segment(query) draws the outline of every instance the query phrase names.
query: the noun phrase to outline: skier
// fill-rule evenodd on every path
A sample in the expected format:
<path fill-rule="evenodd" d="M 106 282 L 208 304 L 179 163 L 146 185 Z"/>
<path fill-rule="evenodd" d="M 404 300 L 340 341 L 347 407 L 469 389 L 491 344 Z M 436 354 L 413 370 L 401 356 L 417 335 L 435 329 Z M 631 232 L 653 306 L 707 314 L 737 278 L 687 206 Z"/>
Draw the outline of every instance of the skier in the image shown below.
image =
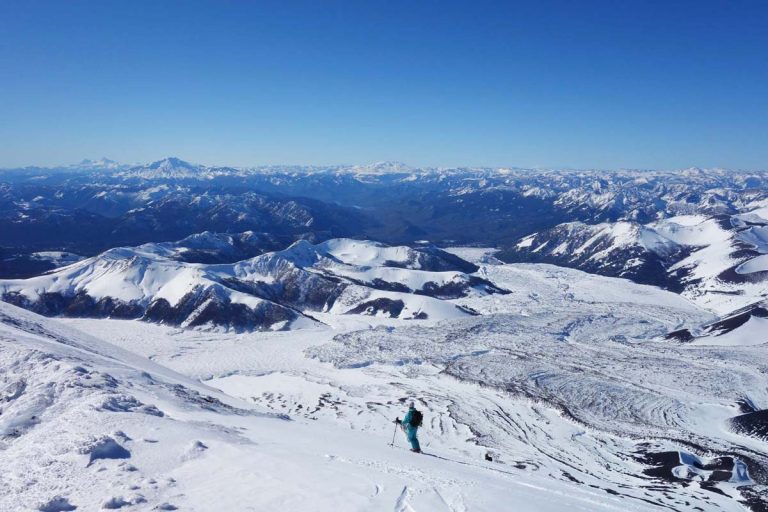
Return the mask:
<path fill-rule="evenodd" d="M 406 434 L 407 438 L 411 445 L 411 451 L 415 453 L 421 453 L 420 446 L 417 435 L 418 428 L 421 426 L 423 419 L 422 413 L 415 408 L 414 402 L 410 402 L 408 412 L 402 420 L 398 417 L 394 422 L 400 426 Z"/>

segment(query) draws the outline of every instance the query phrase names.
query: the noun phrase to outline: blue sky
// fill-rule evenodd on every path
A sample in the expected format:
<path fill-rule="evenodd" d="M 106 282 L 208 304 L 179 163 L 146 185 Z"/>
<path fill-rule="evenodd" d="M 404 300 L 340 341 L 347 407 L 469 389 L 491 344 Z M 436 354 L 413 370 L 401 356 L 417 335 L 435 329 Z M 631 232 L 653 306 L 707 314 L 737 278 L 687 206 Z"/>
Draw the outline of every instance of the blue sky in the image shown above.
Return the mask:
<path fill-rule="evenodd" d="M 760 1 L 466 1 L 184 1 L 62 1 L 10 0 L 0 3 L 0 166 L 50 165 L 103 156 L 127 162 L 156 160 L 169 154 L 205 164 L 249 165 L 275 163 L 362 163 L 396 159 L 414 165 L 479 165 L 602 168 L 675 168 L 693 166 L 768 168 L 768 2 Z"/>

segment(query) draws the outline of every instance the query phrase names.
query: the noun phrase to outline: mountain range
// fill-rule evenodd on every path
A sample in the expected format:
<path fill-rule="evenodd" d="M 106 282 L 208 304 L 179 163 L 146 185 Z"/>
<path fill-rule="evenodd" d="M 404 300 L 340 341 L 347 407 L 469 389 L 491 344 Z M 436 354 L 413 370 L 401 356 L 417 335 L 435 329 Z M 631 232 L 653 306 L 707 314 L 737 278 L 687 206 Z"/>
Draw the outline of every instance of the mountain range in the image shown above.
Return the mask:
<path fill-rule="evenodd" d="M 768 208 L 762 207 L 741 214 L 705 216 L 700 214 L 676 216 L 646 224 L 627 221 L 593 224 L 578 222 L 566 223 L 526 236 L 499 255 L 507 261 L 543 262 L 572 267 L 599 274 L 627 278 L 638 282 L 660 286 L 681 293 L 692 301 L 722 314 L 768 298 L 768 262 L 765 255 L 768 251 Z"/>
<path fill-rule="evenodd" d="M 471 275 L 478 267 L 434 247 L 389 247 L 381 244 L 336 238 L 316 245 L 302 239 L 281 251 L 271 252 L 233 263 L 200 263 L 211 259 L 211 254 L 227 255 L 246 239 L 252 238 L 249 233 L 239 236 L 203 234 L 174 243 L 151 243 L 136 247 L 115 248 L 37 277 L 0 281 L 0 296 L 3 300 L 45 315 L 133 318 L 185 327 L 203 326 L 242 329 L 285 329 L 316 321 L 314 313 L 379 315 L 403 319 L 437 320 L 467 315 L 472 312 L 444 301 L 473 294 L 505 293 L 482 277 Z"/>

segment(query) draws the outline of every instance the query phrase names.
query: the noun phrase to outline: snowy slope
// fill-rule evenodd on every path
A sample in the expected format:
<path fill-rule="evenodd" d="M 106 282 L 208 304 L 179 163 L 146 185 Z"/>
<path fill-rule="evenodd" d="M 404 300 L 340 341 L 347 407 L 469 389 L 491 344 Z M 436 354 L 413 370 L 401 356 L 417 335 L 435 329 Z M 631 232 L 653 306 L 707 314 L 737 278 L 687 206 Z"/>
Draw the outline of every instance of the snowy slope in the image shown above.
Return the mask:
<path fill-rule="evenodd" d="M 511 459 L 530 463 L 558 467 L 564 477 L 588 482 L 594 477 L 603 482 L 629 477 L 625 483 L 640 489 L 643 483 L 629 481 L 639 474 L 631 461 L 667 469 L 645 470 L 647 474 L 669 479 L 718 479 L 711 467 L 731 468 L 725 478 L 737 484 L 724 492 L 731 494 L 748 472 L 763 483 L 768 455 L 761 439 L 744 437 L 729 425 L 740 412 L 739 401 L 745 398 L 765 409 L 765 366 L 761 348 L 727 343 L 725 349 L 647 342 L 679 325 L 697 325 L 708 316 L 677 295 L 660 293 L 657 289 L 547 266 L 488 266 L 482 269 L 513 293 L 500 297 L 458 299 L 484 316 L 442 323 L 439 329 L 414 327 L 391 330 L 359 331 L 336 337 L 332 343 L 310 349 L 309 354 L 346 369 L 369 365 L 431 364 L 461 382 L 472 382 L 504 392 L 503 397 L 553 408 L 583 430 L 559 434 L 557 424 L 540 409 L 528 415 L 504 402 L 480 405 L 474 411 L 471 398 L 447 399 L 448 411 L 470 424 L 477 443 Z M 719 458 L 719 462 L 684 462 L 691 453 Z M 429 395 L 425 400 L 433 406 L 439 395 Z M 547 427 L 540 432 L 542 417 L 547 417 Z M 672 454 L 681 461 L 669 466 Z M 728 454 L 738 454 L 738 460 L 728 460 Z M 547 453 L 544 464 L 540 451 Z"/>
<path fill-rule="evenodd" d="M 587 509 L 616 506 L 629 510 L 744 510 L 740 502 L 765 489 L 765 442 L 731 426 L 731 420 L 745 413 L 740 404 L 746 401 L 762 409 L 768 401 L 762 347 L 703 347 L 652 340 L 676 328 L 710 322 L 714 317 L 679 296 L 653 287 L 546 265 L 482 265 L 479 273 L 511 290 L 509 294 L 455 299 L 483 315 L 433 324 L 374 318 L 328 315 L 328 324 L 291 332 L 259 332 L 228 335 L 213 332 L 183 331 L 150 324 L 112 320 L 66 320 L 75 325 L 260 406 L 318 425 L 331 424 L 336 434 L 350 433 L 350 449 L 343 456 L 327 447 L 328 452 L 354 466 L 385 468 L 367 458 L 392 438 L 391 418 L 403 414 L 403 403 L 416 398 L 427 419 L 420 436 L 426 452 L 439 456 L 426 475 L 401 468 L 383 469 L 421 481 L 448 467 L 483 467 L 510 478 L 508 497 L 494 503 L 494 510 L 549 510 L 545 503 L 520 501 L 515 487 L 533 485 L 546 490 L 558 511 L 579 505 L 556 503 L 565 495 L 576 498 L 584 491 L 593 493 Z M 452 480 L 466 510 L 487 510 L 475 497 L 468 498 L 461 480 Z M 430 494 L 426 490 L 411 493 L 413 510 L 451 510 L 443 505 L 415 500 Z M 354 446 L 352 433 L 368 438 L 368 442 Z M 495 487 L 480 483 L 477 492 L 483 495 Z M 312 439 L 326 447 L 329 441 L 315 433 Z M 733 482 L 715 482 L 724 475 Z"/>
<path fill-rule="evenodd" d="M 669 270 L 683 285 L 683 294 L 697 303 L 719 314 L 726 314 L 768 297 L 768 274 L 763 273 L 761 253 L 765 252 L 763 225 L 744 227 L 739 216 L 722 219 L 687 216 L 680 222 L 670 218 L 660 230 L 664 235 L 692 248 L 689 255 L 672 265 Z"/>
<path fill-rule="evenodd" d="M 580 222 L 564 223 L 548 230 L 532 234 L 523 238 L 512 247 L 502 252 L 499 257 L 508 261 L 535 262 L 551 263 L 580 269 L 588 272 L 617 277 L 625 277 L 643 283 L 675 289 L 678 284 L 667 276 L 667 268 L 686 254 L 686 246 L 671 238 L 667 237 L 653 226 L 644 226 L 635 222 L 620 221 L 613 223 L 587 224 Z"/>
<path fill-rule="evenodd" d="M 643 225 L 625 221 L 598 224 L 568 223 L 523 238 L 512 248 L 502 252 L 501 257 L 507 260 L 553 263 L 604 275 L 623 277 L 677 291 L 699 304 L 719 314 L 725 314 L 760 300 L 768 295 L 768 266 L 765 254 L 768 250 L 768 222 L 760 216 L 761 208 L 747 213 L 731 216 L 679 215 Z"/>
<path fill-rule="evenodd" d="M 0 383 L 2 391 L 2 438 L 0 445 L 0 509 L 11 511 L 31 510 L 52 511 L 108 509 L 218 511 L 222 510 L 349 511 L 465 510 L 496 511 L 511 505 L 519 511 L 651 511 L 656 507 L 640 501 L 628 502 L 599 490 L 468 458 L 461 454 L 435 451 L 432 456 L 415 456 L 402 449 L 387 447 L 389 431 L 352 431 L 329 419 L 291 421 L 259 412 L 253 405 L 197 383 L 156 364 L 49 319 L 0 303 Z"/>
<path fill-rule="evenodd" d="M 83 257 L 76 254 L 69 253 L 64 251 L 42 251 L 40 252 L 33 253 L 29 256 L 35 260 L 48 262 L 55 267 L 60 267 L 74 263 L 83 259 Z"/>
<path fill-rule="evenodd" d="M 768 258 L 765 257 L 768 252 L 768 207 L 761 207 L 733 217 L 733 224 L 740 229 L 737 235 L 738 239 L 749 246 L 760 255 L 746 261 L 738 266 L 735 270 L 738 274 L 752 274 L 760 272 L 768 272 Z"/>
<path fill-rule="evenodd" d="M 225 233 L 215 233 L 207 231 L 191 235 L 179 241 L 144 244 L 147 250 L 158 253 L 170 259 L 192 263 L 227 263 L 236 262 L 256 256 L 268 251 L 281 249 L 286 245 L 283 240 L 268 233 L 257 233 L 250 231 L 235 234 Z"/>
<path fill-rule="evenodd" d="M 666 339 L 675 340 L 698 345 L 743 346 L 759 345 L 768 343 L 768 305 L 764 302 L 758 302 L 730 313 L 712 322 L 699 326 L 694 326 L 674 331 L 666 335 Z"/>

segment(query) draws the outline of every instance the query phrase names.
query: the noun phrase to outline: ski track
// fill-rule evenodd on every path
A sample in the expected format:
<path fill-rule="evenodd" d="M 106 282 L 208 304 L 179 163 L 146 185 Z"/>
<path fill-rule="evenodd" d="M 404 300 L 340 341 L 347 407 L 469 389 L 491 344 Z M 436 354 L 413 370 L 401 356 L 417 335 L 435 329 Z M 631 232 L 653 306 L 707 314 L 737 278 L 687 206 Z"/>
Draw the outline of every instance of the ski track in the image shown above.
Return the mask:
<path fill-rule="evenodd" d="M 397 512 L 417 512 L 410 506 L 409 501 L 410 494 L 409 490 L 407 486 L 405 486 L 402 491 L 397 500 L 395 504 L 394 511 Z"/>

